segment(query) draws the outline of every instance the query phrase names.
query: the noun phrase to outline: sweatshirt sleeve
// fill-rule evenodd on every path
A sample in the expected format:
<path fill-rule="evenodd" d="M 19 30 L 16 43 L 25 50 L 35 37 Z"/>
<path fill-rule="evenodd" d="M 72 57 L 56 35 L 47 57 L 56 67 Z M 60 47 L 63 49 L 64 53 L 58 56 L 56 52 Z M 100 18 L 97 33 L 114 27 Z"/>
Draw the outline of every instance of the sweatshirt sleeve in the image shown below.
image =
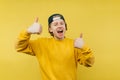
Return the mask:
<path fill-rule="evenodd" d="M 35 55 L 32 49 L 30 42 L 30 40 L 29 40 L 31 35 L 25 31 L 22 31 L 18 37 L 15 45 L 15 48 L 17 52 L 20 52 L 32 55 L 34 56 Z"/>
<path fill-rule="evenodd" d="M 94 63 L 94 56 L 92 50 L 89 48 L 84 46 L 83 48 L 75 48 L 75 52 L 76 56 L 75 54 L 76 58 L 76 62 L 78 62 L 82 65 L 86 66 L 87 67 L 91 67 Z"/>

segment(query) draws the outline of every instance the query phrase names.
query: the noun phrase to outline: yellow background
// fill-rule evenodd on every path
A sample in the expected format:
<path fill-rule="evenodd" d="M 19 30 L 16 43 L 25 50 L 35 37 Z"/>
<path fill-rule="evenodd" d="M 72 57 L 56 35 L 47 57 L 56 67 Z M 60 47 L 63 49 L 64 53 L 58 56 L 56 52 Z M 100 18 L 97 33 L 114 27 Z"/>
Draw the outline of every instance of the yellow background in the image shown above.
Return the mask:
<path fill-rule="evenodd" d="M 21 30 L 25 29 L 34 22 L 35 17 L 39 17 L 39 22 L 42 24 L 43 28 L 43 32 L 40 36 L 44 36 L 48 37 L 49 35 L 48 31 L 47 30 L 47 20 L 50 15 L 54 13 L 59 13 L 63 14 L 65 18 L 68 25 L 68 30 L 66 34 L 66 36 L 67 36 L 74 39 L 74 38 L 79 37 L 79 35 L 82 31 L 84 39 L 87 45 L 93 49 L 96 58 L 94 66 L 91 68 L 87 68 L 80 65 L 79 64 L 78 71 L 78 80 L 120 80 L 120 1 L 114 0 L 0 0 L 0 80 L 40 80 L 40 76 L 39 67 L 37 60 L 35 57 L 20 53 L 16 52 L 14 48 L 14 44 L 17 37 Z M 39 37 L 40 35 L 34 35 L 33 38 Z"/>

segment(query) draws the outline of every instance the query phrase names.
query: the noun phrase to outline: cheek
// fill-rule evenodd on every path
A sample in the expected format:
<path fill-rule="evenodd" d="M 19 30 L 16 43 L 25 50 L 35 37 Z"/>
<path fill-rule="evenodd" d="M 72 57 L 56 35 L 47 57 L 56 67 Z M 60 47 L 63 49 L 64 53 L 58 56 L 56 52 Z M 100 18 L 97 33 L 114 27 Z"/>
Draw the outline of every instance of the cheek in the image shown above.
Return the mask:
<path fill-rule="evenodd" d="M 51 31 L 49 32 L 55 32 L 56 31 L 56 27 L 52 26 L 49 30 Z"/>
<path fill-rule="evenodd" d="M 63 27 L 63 28 L 66 32 L 66 27 L 64 26 Z"/>
<path fill-rule="evenodd" d="M 56 29 L 56 27 L 53 26 L 52 29 L 54 32 Z"/>

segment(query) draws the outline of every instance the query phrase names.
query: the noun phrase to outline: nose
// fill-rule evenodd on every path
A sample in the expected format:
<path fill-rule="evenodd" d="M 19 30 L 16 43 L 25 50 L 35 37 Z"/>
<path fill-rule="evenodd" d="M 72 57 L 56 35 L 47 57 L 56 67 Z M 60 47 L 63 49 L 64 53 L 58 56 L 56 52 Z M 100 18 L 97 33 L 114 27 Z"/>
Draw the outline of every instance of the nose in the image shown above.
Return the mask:
<path fill-rule="evenodd" d="M 63 29 L 65 27 L 61 26 L 58 26 L 57 29 Z"/>

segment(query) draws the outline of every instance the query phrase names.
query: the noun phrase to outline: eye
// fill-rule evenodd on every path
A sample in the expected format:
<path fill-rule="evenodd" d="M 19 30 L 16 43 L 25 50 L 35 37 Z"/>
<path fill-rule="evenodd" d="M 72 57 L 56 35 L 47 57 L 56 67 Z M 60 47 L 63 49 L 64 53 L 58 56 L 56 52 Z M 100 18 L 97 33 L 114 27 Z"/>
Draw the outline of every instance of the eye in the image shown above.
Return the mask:
<path fill-rule="evenodd" d="M 65 25 L 65 23 L 64 22 L 60 22 L 61 25 Z"/>
<path fill-rule="evenodd" d="M 58 24 L 57 22 L 52 25 L 56 26 L 58 25 Z"/>

